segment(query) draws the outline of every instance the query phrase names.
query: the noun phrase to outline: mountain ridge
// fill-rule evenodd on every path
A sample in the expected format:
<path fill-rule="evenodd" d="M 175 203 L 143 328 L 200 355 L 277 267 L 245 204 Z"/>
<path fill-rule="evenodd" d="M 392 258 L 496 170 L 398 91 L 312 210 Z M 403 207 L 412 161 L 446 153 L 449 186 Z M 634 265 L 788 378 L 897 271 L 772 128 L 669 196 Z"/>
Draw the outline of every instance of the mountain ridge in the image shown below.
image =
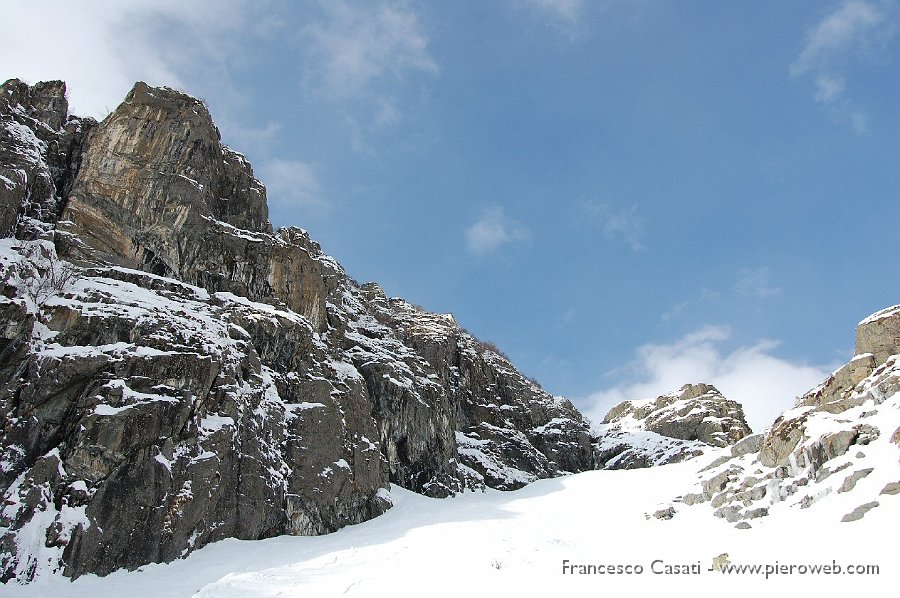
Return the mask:
<path fill-rule="evenodd" d="M 274 229 L 269 222 L 265 188 L 244 156 L 225 146 L 204 103 L 178 90 L 139 83 L 103 122 L 69 116 L 63 82 L 28 84 L 12 79 L 0 87 L 0 426 L 0 475 L 5 495 L 0 517 L 0 580 L 25 582 L 48 573 L 73 577 L 174 560 L 219 539 L 323 534 L 376 517 L 391 507 L 391 484 L 434 498 L 487 488 L 514 490 L 541 479 L 590 470 L 647 467 L 688 459 L 713 450 L 730 451 L 701 474 L 699 493 L 680 495 L 657 516 L 665 520 L 691 504 L 705 503 L 730 522 L 763 516 L 759 501 L 783 495 L 809 471 L 791 468 L 799 453 L 821 466 L 814 439 L 792 411 L 760 434 L 751 434 L 740 407 L 707 384 L 695 383 L 658 398 L 615 406 L 596 434 L 570 400 L 549 394 L 518 371 L 500 351 L 470 335 L 450 314 L 433 314 L 402 299 L 388 297 L 377 283 L 359 284 L 300 227 Z M 815 412 L 869 413 L 863 387 L 896 395 L 894 364 L 900 349 L 900 310 L 895 305 L 860 322 L 855 359 L 801 399 Z M 821 419 L 843 448 L 879 438 L 846 430 L 845 422 Z M 744 473 L 754 460 L 772 460 L 766 495 Z M 868 494 L 870 482 L 891 473 L 881 471 L 859 485 Z M 880 450 L 898 432 L 880 432 Z"/>
<path fill-rule="evenodd" d="M 138 83 L 118 108 L 99 124 L 67 116 L 64 83 L 26 85 L 14 79 L 0 88 L 0 119 L 6 136 L 0 150 L 4 194 L 0 206 L 6 233 L 0 321 L 4 324 L 2 476 L 7 504 L 0 518 L 3 579 L 27 580 L 39 573 L 59 571 L 73 577 L 170 560 L 223 537 L 254 539 L 279 534 L 322 534 L 375 516 L 389 508 L 388 483 L 433 496 L 447 496 L 471 487 L 515 488 L 539 478 L 594 468 L 589 426 L 567 399 L 555 398 L 526 380 L 509 362 L 449 320 L 385 297 L 376 285 L 360 286 L 300 228 L 271 229 L 264 188 L 243 156 L 221 145 L 217 129 L 203 103 L 181 92 Z M 80 266 L 78 280 L 37 304 L 26 296 L 30 281 L 48 279 L 70 261 Z M 54 161 L 56 152 L 72 159 Z"/>

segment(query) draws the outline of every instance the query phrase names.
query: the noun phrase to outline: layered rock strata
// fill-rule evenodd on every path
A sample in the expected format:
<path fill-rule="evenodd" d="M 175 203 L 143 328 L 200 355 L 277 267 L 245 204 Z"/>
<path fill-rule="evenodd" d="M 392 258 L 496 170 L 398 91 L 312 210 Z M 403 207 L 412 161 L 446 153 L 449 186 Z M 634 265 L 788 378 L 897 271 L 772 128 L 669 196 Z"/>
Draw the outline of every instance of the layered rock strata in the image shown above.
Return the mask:
<path fill-rule="evenodd" d="M 265 189 L 244 157 L 224 146 L 204 104 L 179 91 L 137 83 L 121 105 L 100 124 L 68 116 L 63 83 L 27 85 L 14 79 L 0 87 L 0 223 L 7 238 L 0 240 L 0 427 L 0 476 L 5 500 L 0 516 L 0 578 L 24 581 L 52 571 L 74 576 L 173 560 L 212 541 L 229 537 L 255 539 L 280 534 L 321 534 L 374 517 L 390 507 L 390 483 L 439 498 L 469 488 L 513 489 L 536 479 L 595 467 L 589 427 L 568 400 L 551 396 L 523 377 L 505 358 L 464 331 L 451 316 L 431 314 L 404 301 L 388 298 L 376 284 L 359 286 L 300 228 L 273 230 L 268 220 Z"/>

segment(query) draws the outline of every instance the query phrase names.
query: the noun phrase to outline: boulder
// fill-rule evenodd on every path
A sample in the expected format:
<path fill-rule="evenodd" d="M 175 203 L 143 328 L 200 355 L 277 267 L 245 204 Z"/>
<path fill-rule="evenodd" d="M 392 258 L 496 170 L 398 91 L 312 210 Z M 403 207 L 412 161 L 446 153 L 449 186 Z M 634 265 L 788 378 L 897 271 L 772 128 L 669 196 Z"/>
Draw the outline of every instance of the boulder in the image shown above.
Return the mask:
<path fill-rule="evenodd" d="M 857 507 L 851 512 L 842 517 L 841 522 L 853 522 L 862 519 L 867 512 L 874 508 L 879 506 L 879 501 L 873 501 L 861 505 Z"/>

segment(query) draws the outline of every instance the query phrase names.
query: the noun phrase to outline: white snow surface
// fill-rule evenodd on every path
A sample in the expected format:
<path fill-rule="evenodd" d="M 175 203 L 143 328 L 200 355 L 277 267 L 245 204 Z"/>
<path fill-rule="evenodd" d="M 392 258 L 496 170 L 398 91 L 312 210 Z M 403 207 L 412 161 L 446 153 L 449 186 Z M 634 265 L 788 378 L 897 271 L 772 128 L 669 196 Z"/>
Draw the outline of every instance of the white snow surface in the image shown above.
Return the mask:
<path fill-rule="evenodd" d="M 165 565 L 147 565 L 134 572 L 116 572 L 104 578 L 88 575 L 73 581 L 57 576 L 44 576 L 27 586 L 7 585 L 0 592 L 7 596 L 93 598 L 98 596 L 223 598 L 277 596 L 705 596 L 888 596 L 900 582 L 896 545 L 900 507 L 900 495 L 879 497 L 882 504 L 855 523 L 839 523 L 846 507 L 816 506 L 801 513 L 780 512 L 753 522 L 753 529 L 739 530 L 712 515 L 705 504 L 683 509 L 674 519 L 665 521 L 646 516 L 682 490 L 699 469 L 728 448 L 688 462 L 656 468 L 620 471 L 595 471 L 539 481 L 515 492 L 471 492 L 447 499 L 431 499 L 393 486 L 390 494 L 395 507 L 379 518 L 320 537 L 281 537 L 258 541 L 225 540 L 200 549 L 184 559 Z M 726 574 L 709 570 L 713 559 L 726 552 L 731 564 L 790 565 L 879 565 L 878 575 L 776 574 Z M 571 564 L 642 565 L 643 574 L 564 575 L 563 563 L 567 558 Z M 654 566 L 699 564 L 699 574 L 664 575 L 651 572 Z"/>

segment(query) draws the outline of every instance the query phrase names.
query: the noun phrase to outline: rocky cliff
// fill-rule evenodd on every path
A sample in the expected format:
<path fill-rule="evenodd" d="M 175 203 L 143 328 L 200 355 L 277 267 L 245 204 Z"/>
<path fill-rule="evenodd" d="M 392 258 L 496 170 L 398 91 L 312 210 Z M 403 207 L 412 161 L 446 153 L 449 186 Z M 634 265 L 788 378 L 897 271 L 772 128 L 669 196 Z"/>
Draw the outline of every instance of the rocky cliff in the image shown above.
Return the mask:
<path fill-rule="evenodd" d="M 175 559 L 209 542 L 228 537 L 255 539 L 280 534 L 321 534 L 376 516 L 390 507 L 389 483 L 433 496 L 446 496 L 470 487 L 516 488 L 536 479 L 593 468 L 596 462 L 587 423 L 566 399 L 551 396 L 523 377 L 508 360 L 464 331 L 450 315 L 431 314 L 400 299 L 389 299 L 376 284 L 358 285 L 301 228 L 273 230 L 268 221 L 265 189 L 244 157 L 223 145 L 204 103 L 178 91 L 137 83 L 121 105 L 101 123 L 69 116 L 62 82 L 27 85 L 14 79 L 0 87 L 0 234 L 0 413 L 0 476 L 5 500 L 0 516 L 0 579 L 26 581 L 40 573 L 60 571 L 72 577 Z"/>
<path fill-rule="evenodd" d="M 0 235 L 6 237 L 15 234 L 21 237 L 32 236 L 56 222 L 62 207 L 61 199 L 71 188 L 80 164 L 85 139 L 96 122 L 91 119 L 81 119 L 69 116 L 64 83 L 60 81 L 44 82 L 30 86 L 18 80 L 9 80 L 0 87 Z"/>
<path fill-rule="evenodd" d="M 861 518 L 869 511 L 900 492 L 897 468 L 900 455 L 900 305 L 877 312 L 862 321 L 857 328 L 855 357 L 818 386 L 799 398 L 794 408 L 782 414 L 764 434 L 747 438 L 753 442 L 739 443 L 727 454 L 712 462 L 702 474 L 696 488 L 678 499 L 672 508 L 674 512 L 687 505 L 708 504 L 716 515 L 741 527 L 750 527 L 749 520 L 765 517 L 774 509 L 827 509 L 837 521 L 850 522 Z"/>
<path fill-rule="evenodd" d="M 605 469 L 633 469 L 674 463 L 705 454 L 709 448 L 730 446 L 741 441 L 751 433 L 740 404 L 725 398 L 713 385 L 698 383 L 685 385 L 677 391 L 651 399 L 639 401 L 625 401 L 612 408 L 597 428 L 598 436 L 596 443 L 598 467 Z"/>

